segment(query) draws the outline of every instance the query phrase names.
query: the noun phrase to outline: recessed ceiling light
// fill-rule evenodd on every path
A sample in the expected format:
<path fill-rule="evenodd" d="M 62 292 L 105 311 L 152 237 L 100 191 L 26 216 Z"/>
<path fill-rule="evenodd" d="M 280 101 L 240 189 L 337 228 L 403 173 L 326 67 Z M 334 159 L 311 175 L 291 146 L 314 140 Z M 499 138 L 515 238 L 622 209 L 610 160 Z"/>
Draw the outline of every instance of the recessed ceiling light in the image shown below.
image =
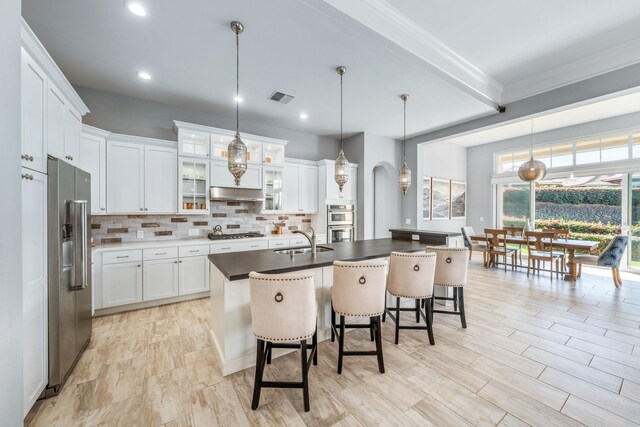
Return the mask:
<path fill-rule="evenodd" d="M 137 73 L 138 77 L 144 80 L 149 80 L 152 78 L 150 74 L 149 73 L 144 71 L 141 71 Z"/>
<path fill-rule="evenodd" d="M 299 118 L 305 120 L 308 118 L 308 114 L 303 112 L 304 113 L 300 113 Z"/>
<path fill-rule="evenodd" d="M 147 10 L 139 3 L 135 1 L 125 1 L 125 7 L 132 13 L 138 16 L 143 17 L 147 15 Z"/>
<path fill-rule="evenodd" d="M 234 101 L 238 103 L 242 103 L 243 102 L 243 98 L 240 96 L 235 96 L 234 99 Z"/>

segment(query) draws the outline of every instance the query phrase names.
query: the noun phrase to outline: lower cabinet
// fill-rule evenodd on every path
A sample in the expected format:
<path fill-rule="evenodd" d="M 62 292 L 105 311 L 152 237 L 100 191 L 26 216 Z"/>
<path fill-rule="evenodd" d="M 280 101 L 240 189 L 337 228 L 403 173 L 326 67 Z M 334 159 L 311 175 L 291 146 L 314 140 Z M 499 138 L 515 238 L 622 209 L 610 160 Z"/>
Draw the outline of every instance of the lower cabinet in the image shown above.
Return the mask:
<path fill-rule="evenodd" d="M 103 307 L 110 307 L 141 302 L 143 297 L 143 280 L 142 261 L 131 262 L 108 264 L 102 266 Z"/>
<path fill-rule="evenodd" d="M 179 259 L 162 259 L 160 260 L 154 260 L 144 261 L 143 266 L 143 300 L 146 301 L 171 297 L 179 295 Z"/>
<path fill-rule="evenodd" d="M 178 291 L 180 295 L 190 294 L 208 291 L 209 289 L 209 263 L 208 256 L 198 256 L 182 258 L 179 261 L 179 280 Z"/>

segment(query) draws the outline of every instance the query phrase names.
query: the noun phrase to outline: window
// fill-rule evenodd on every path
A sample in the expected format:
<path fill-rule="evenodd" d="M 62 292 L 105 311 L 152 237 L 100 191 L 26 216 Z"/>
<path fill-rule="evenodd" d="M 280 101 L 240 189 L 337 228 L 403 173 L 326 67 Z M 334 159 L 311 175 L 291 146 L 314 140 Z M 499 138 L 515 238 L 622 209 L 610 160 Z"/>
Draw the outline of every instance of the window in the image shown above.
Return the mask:
<path fill-rule="evenodd" d="M 573 165 L 573 143 L 560 143 L 558 144 L 554 144 L 551 148 L 551 160 L 550 167 L 558 167 L 569 166 Z"/>
<path fill-rule="evenodd" d="M 538 160 L 542 161 L 546 165 L 551 165 L 551 151 L 552 147 L 550 146 L 543 146 L 539 147 L 534 147 L 533 150 L 533 157 L 537 160 Z"/>
<path fill-rule="evenodd" d="M 632 135 L 632 154 L 633 158 L 640 158 L 640 133 L 637 133 Z"/>
<path fill-rule="evenodd" d="M 526 183 L 501 184 L 498 188 L 501 207 L 500 214 L 498 221 L 500 227 L 511 226 L 524 227 L 527 221 L 530 217 L 530 185 Z"/>
<path fill-rule="evenodd" d="M 595 163 L 600 162 L 600 140 L 590 140 L 588 141 L 583 141 L 577 142 L 575 147 L 576 155 L 576 165 Z"/>
<path fill-rule="evenodd" d="M 628 135 L 625 134 L 601 139 L 601 161 L 603 162 L 625 160 L 629 158 L 629 150 Z"/>
<path fill-rule="evenodd" d="M 499 153 L 496 157 L 496 170 L 498 174 L 504 173 L 505 172 L 509 172 L 513 170 L 513 152 L 509 152 L 505 153 Z"/>

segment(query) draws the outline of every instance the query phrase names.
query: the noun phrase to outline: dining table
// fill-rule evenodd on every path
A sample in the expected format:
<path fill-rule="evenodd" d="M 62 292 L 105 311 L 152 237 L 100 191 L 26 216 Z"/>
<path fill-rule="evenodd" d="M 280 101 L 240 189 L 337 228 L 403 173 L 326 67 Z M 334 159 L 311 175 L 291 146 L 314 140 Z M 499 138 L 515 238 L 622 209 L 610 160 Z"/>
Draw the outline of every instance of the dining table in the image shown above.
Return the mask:
<path fill-rule="evenodd" d="M 566 264 L 567 270 L 564 275 L 564 279 L 570 281 L 577 281 L 577 269 L 574 260 L 576 250 L 587 251 L 591 251 L 598 247 L 599 242 L 593 241 L 559 238 L 557 239 L 546 239 L 554 249 L 565 249 L 567 253 L 567 260 Z M 507 235 L 505 239 L 506 244 L 527 245 L 527 239 L 522 236 L 513 236 Z M 470 240 L 477 242 L 486 242 L 486 234 L 476 235 L 470 236 Z"/>

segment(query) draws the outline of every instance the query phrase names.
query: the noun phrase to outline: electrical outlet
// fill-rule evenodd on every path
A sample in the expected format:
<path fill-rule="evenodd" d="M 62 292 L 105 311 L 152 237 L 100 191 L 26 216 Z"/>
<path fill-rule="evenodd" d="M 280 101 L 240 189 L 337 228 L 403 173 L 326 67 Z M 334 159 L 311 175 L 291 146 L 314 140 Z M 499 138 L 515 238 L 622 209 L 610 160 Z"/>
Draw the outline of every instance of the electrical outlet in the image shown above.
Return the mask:
<path fill-rule="evenodd" d="M 405 221 L 406 224 L 409 225 L 411 224 L 411 220 L 410 218 L 406 218 Z"/>
<path fill-rule="evenodd" d="M 188 236 L 198 236 L 200 234 L 200 230 L 198 229 L 188 229 Z"/>
<path fill-rule="evenodd" d="M 144 238 L 144 231 L 142 230 L 137 230 L 136 235 L 137 238 L 139 239 Z"/>
<path fill-rule="evenodd" d="M 484 221 L 484 217 L 480 217 L 479 219 L 481 223 L 482 222 Z"/>

